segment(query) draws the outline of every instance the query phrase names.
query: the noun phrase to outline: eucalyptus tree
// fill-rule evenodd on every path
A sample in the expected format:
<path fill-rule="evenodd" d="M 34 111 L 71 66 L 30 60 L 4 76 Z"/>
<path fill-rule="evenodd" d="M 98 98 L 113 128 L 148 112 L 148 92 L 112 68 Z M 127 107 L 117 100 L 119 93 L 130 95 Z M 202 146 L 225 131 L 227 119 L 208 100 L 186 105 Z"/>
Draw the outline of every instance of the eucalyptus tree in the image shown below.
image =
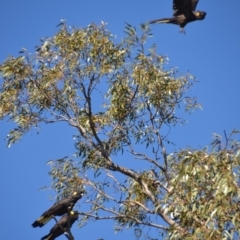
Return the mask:
<path fill-rule="evenodd" d="M 235 132 L 227 138 L 224 145 L 220 137 L 216 136 L 211 149 L 184 149 L 174 152 L 171 144 L 172 140 L 168 139 L 168 131 L 174 131 L 174 126 L 185 121 L 179 117 L 182 111 L 191 111 L 200 107 L 195 98 L 187 95 L 195 80 L 190 74 L 180 75 L 175 70 L 166 68 L 167 57 L 157 54 L 156 45 L 148 46 L 147 41 L 152 35 L 148 25 L 141 25 L 139 31 L 127 24 L 124 38 L 118 42 L 113 34 L 107 30 L 104 23 L 97 25 L 93 24 L 81 29 L 70 28 L 63 22 L 59 30 L 53 37 L 44 39 L 33 55 L 23 48 L 19 57 L 9 57 L 0 66 L 1 77 L 0 96 L 0 119 L 7 119 L 16 123 L 16 127 L 8 134 L 8 145 L 13 144 L 33 128 L 43 123 L 52 124 L 64 121 L 69 128 L 75 128 L 74 142 L 75 150 L 72 156 L 48 162 L 51 167 L 52 185 L 60 196 L 66 194 L 71 190 L 84 187 L 87 192 L 83 208 L 79 209 L 81 227 L 90 220 L 112 220 L 116 231 L 122 231 L 127 228 L 132 228 L 137 236 L 151 239 L 151 228 L 158 238 L 179 239 L 232 239 L 239 235 L 239 158 L 239 143 L 233 140 Z"/>

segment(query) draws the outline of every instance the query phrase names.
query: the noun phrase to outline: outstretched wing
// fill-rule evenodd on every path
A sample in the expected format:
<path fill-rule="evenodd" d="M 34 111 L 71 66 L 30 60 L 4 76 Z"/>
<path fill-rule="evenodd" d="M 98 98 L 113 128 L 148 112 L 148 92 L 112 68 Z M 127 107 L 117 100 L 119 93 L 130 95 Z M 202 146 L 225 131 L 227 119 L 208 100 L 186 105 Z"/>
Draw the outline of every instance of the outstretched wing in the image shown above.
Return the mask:
<path fill-rule="evenodd" d="M 195 11 L 197 5 L 199 0 L 192 0 L 192 11 Z"/>
<path fill-rule="evenodd" d="M 187 15 L 193 14 L 192 13 L 192 11 L 194 11 L 196 7 L 198 0 L 173 0 L 173 6 L 174 14 L 172 15 L 177 16 L 182 14 Z"/>

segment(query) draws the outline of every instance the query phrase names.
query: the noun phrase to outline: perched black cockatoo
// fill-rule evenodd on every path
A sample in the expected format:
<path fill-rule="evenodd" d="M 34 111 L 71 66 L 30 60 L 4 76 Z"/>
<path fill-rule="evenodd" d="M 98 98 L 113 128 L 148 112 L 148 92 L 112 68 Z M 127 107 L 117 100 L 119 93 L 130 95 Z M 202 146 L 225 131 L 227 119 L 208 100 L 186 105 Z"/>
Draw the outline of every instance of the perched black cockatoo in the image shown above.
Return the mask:
<path fill-rule="evenodd" d="M 54 240 L 65 232 L 67 232 L 68 227 L 71 228 L 73 224 L 78 218 L 78 213 L 73 211 L 72 211 L 68 214 L 66 214 L 63 216 L 61 218 L 51 229 L 49 233 L 41 238 L 41 240 Z"/>
<path fill-rule="evenodd" d="M 32 225 L 32 227 L 41 227 L 45 225 L 48 221 L 50 221 L 53 216 L 62 216 L 62 215 L 67 213 L 72 210 L 72 209 L 77 201 L 83 196 L 84 191 L 79 191 L 77 192 L 73 192 L 73 194 L 72 195 L 61 200 L 57 202 L 50 208 L 42 214 L 40 218 L 35 221 Z"/>

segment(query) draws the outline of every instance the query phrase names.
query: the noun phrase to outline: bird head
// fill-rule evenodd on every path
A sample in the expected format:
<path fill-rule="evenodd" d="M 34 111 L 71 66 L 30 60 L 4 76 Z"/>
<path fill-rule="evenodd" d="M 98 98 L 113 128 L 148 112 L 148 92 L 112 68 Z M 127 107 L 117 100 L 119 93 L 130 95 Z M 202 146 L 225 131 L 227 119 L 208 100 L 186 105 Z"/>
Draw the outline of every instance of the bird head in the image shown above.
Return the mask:
<path fill-rule="evenodd" d="M 71 211 L 68 216 L 69 216 L 69 217 L 73 222 L 77 220 L 79 216 L 79 213 L 76 211 Z"/>
<path fill-rule="evenodd" d="M 70 215 L 74 216 L 77 215 L 78 216 L 79 215 L 77 211 L 70 211 Z"/>
<path fill-rule="evenodd" d="M 74 197 L 81 198 L 83 195 L 85 191 L 83 190 L 77 190 L 79 191 L 74 191 L 72 194 Z"/>
<path fill-rule="evenodd" d="M 206 12 L 202 11 L 198 11 L 194 12 L 195 17 L 196 15 L 197 20 L 203 20 L 205 18 L 206 14 Z"/>

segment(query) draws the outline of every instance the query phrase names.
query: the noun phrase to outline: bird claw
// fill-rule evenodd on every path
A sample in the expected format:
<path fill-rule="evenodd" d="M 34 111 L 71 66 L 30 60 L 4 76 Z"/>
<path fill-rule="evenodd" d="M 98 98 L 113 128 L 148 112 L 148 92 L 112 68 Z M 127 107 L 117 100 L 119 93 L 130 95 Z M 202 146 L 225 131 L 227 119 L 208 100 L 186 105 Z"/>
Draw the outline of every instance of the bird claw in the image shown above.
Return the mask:
<path fill-rule="evenodd" d="M 185 30 L 183 29 L 185 28 L 180 28 L 180 33 L 186 34 Z"/>

